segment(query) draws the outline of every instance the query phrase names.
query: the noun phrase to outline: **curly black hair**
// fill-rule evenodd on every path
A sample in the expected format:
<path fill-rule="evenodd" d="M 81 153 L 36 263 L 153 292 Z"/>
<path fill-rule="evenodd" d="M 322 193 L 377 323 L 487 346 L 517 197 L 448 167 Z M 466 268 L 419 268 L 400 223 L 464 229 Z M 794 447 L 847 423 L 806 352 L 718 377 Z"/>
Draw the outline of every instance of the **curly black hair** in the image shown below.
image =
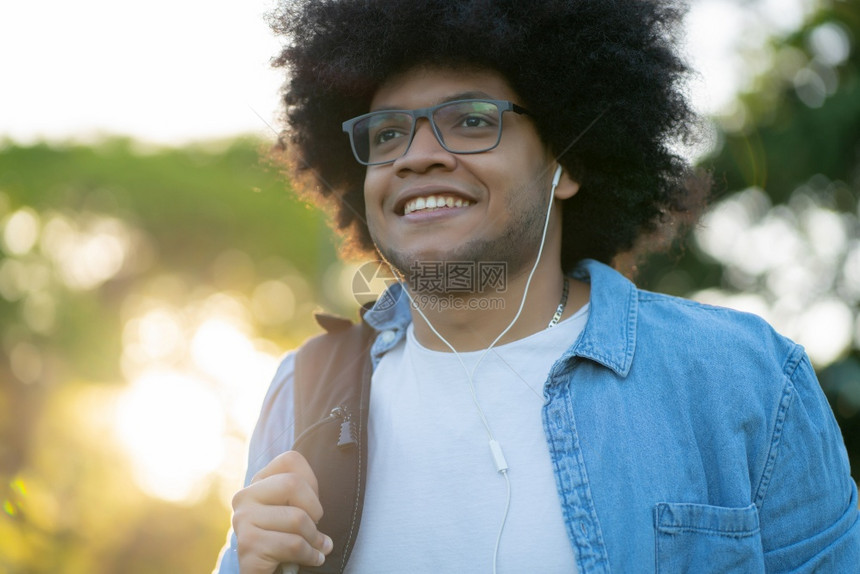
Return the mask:
<path fill-rule="evenodd" d="M 287 41 L 273 65 L 288 71 L 283 97 L 287 142 L 294 181 L 305 181 L 315 193 L 336 201 L 337 228 L 351 230 L 360 249 L 374 249 L 365 221 L 363 186 L 365 168 L 356 162 L 340 123 L 368 111 L 371 99 L 381 84 L 391 76 L 417 66 L 474 67 L 501 72 L 532 113 L 538 132 L 581 189 L 563 204 L 562 268 L 568 273 L 583 257 L 610 263 L 617 254 L 630 251 L 641 237 L 655 232 L 675 215 L 697 211 L 704 195 L 696 191 L 688 162 L 672 148 L 696 135 L 696 117 L 684 92 L 689 69 L 675 48 L 677 28 L 685 10 L 674 0 L 365 0 L 284 0 L 270 16 L 271 27 Z M 577 137 L 596 120 L 596 124 L 576 142 Z"/>

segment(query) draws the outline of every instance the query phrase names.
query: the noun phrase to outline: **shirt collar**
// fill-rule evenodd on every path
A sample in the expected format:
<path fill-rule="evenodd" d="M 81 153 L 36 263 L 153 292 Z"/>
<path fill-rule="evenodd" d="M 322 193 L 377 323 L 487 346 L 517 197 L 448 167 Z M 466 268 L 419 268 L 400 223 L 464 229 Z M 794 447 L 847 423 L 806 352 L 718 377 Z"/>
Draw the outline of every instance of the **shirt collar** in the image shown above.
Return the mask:
<path fill-rule="evenodd" d="M 401 283 L 394 283 L 389 287 L 368 311 L 364 313 L 363 320 L 378 332 L 377 336 L 371 348 L 372 365 L 376 366 L 383 355 L 402 340 L 411 321 L 410 301 Z"/>
<path fill-rule="evenodd" d="M 621 376 L 626 376 L 631 368 L 636 342 L 636 330 L 638 311 L 638 290 L 629 280 L 612 268 L 595 260 L 585 259 L 579 263 L 573 272 L 571 277 L 591 284 L 589 319 L 581 336 L 561 359 L 568 359 L 576 356 L 592 360 L 612 370 Z M 389 287 L 372 308 L 364 314 L 364 320 L 379 333 L 371 350 L 374 367 L 382 356 L 402 339 L 411 320 L 410 301 L 401 284 L 396 283 Z"/>
<path fill-rule="evenodd" d="M 565 357 L 577 356 L 593 360 L 616 372 L 619 376 L 625 376 L 629 373 L 632 363 L 637 339 L 638 289 L 628 279 L 612 268 L 595 260 L 586 259 L 580 262 L 572 274 L 574 278 L 591 284 L 589 319 L 581 336 L 573 347 L 566 353 Z"/>

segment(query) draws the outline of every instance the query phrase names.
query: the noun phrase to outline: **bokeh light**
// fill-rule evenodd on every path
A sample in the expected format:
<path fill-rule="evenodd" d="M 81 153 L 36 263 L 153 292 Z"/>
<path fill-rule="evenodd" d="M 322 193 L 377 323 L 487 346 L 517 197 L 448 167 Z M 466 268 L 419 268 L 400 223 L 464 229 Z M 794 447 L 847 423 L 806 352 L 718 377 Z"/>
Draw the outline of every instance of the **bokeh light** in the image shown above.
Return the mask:
<path fill-rule="evenodd" d="M 115 424 L 125 452 L 133 466 L 135 480 L 146 493 L 172 502 L 193 503 L 214 485 L 226 501 L 238 485 L 245 462 L 245 444 L 251 433 L 269 380 L 276 370 L 279 350 L 272 343 L 254 336 L 252 298 L 233 292 L 201 290 L 188 296 L 181 278 L 164 276 L 151 283 L 144 293 L 130 297 L 126 303 L 122 361 L 125 376 L 132 382 L 120 395 Z M 251 290 L 259 297 L 288 296 L 285 305 L 293 306 L 287 282 L 267 279 Z M 246 278 L 253 283 L 253 271 Z M 225 484 L 216 484 L 220 476 Z"/>
<path fill-rule="evenodd" d="M 116 427 L 119 439 L 127 450 L 134 466 L 134 476 L 137 483 L 145 492 L 163 499 L 177 502 L 192 501 L 206 492 L 206 481 L 222 462 L 223 452 L 221 441 L 224 424 L 221 405 L 217 397 L 205 383 L 184 373 L 166 371 L 145 373 L 131 384 L 118 401 Z"/>
<path fill-rule="evenodd" d="M 0 223 L 3 229 L 3 244 L 6 251 L 13 255 L 22 255 L 30 251 L 38 239 L 39 233 L 39 214 L 30 208 L 25 207 L 16 211 L 6 218 L 4 222 Z"/>
<path fill-rule="evenodd" d="M 749 188 L 718 203 L 704 216 L 695 234 L 696 243 L 701 251 L 725 267 L 723 276 L 728 283 L 725 289 L 710 289 L 693 295 L 699 300 L 755 313 L 765 318 L 781 332 L 805 346 L 812 361 L 819 367 L 827 366 L 838 359 L 853 346 L 860 346 L 860 335 L 853 326 L 855 319 L 851 304 L 860 300 L 860 251 L 856 237 L 851 236 L 860 226 L 857 214 L 836 211 L 831 205 L 835 187 L 823 176 L 817 175 L 796 190 L 787 205 L 774 207 L 761 188 Z M 833 297 L 834 292 L 845 297 Z"/>

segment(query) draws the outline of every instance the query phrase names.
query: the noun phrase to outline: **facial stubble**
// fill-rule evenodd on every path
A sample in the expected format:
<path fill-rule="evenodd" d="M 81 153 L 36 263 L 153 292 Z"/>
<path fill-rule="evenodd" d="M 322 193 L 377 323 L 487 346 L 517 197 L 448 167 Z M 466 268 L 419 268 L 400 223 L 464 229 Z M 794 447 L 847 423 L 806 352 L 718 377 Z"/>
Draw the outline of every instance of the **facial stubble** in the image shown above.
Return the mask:
<path fill-rule="evenodd" d="M 547 209 L 546 201 L 529 201 L 530 197 L 540 192 L 535 187 L 543 188 L 542 180 L 539 185 L 530 184 L 508 194 L 506 211 L 511 217 L 505 229 L 494 237 L 472 239 L 445 253 L 436 252 L 431 256 L 419 250 L 407 251 L 397 250 L 395 246 L 382 244 L 371 225 L 370 233 L 378 252 L 385 261 L 394 268 L 400 277 L 411 289 L 436 294 L 449 294 L 445 287 L 448 281 L 426 282 L 426 270 L 431 265 L 440 270 L 455 270 L 458 266 L 449 266 L 445 263 L 495 264 L 504 263 L 508 281 L 528 272 L 535 262 L 540 246 Z M 463 295 L 462 290 L 451 294 Z"/>

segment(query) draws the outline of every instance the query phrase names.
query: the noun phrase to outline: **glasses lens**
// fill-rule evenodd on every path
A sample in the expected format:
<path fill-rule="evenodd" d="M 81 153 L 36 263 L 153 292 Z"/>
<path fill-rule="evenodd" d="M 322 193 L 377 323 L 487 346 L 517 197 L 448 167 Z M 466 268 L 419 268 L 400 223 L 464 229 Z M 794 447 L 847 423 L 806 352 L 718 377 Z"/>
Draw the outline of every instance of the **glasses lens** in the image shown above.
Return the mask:
<path fill-rule="evenodd" d="M 462 153 L 486 151 L 496 146 L 499 142 L 501 131 L 501 114 L 498 106 L 492 102 L 480 101 L 463 101 L 450 103 L 437 109 L 433 115 L 433 121 L 444 144 L 450 151 Z"/>
<path fill-rule="evenodd" d="M 387 112 L 383 111 L 371 114 L 354 124 L 352 136 L 356 154 L 362 162 L 371 164 L 392 161 L 402 156 L 410 140 L 413 123 L 413 119 L 410 114 L 399 112 Z"/>

